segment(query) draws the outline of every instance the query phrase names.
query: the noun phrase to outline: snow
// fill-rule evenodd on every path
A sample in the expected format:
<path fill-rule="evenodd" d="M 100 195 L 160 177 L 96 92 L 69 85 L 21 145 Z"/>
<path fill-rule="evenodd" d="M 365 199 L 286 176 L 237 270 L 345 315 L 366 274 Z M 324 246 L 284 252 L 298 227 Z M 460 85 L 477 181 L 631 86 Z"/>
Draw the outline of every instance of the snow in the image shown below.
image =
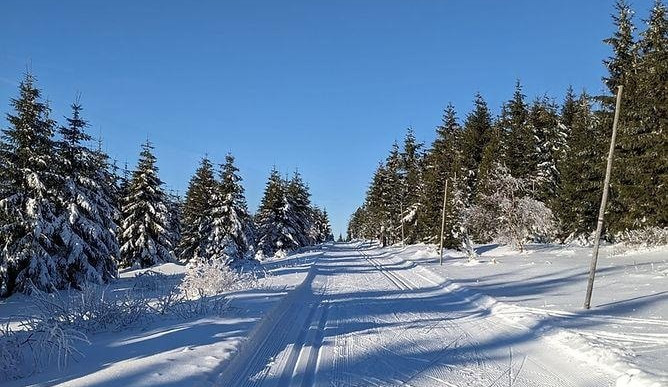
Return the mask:
<path fill-rule="evenodd" d="M 476 246 L 477 262 L 472 262 L 462 253 L 446 250 L 442 267 L 434 245 L 380 248 L 368 242 L 325 244 L 290 256 L 266 260 L 261 267 L 268 273 L 257 288 L 229 293 L 230 304 L 222 313 L 190 318 L 167 317 L 133 329 L 89 335 L 91 345 L 79 347 L 84 356 L 60 371 L 53 365 L 23 379 L 2 381 L 4 387 L 36 384 L 124 386 L 159 385 L 363 385 L 460 386 L 464 385 L 613 386 L 660 386 L 668 383 L 668 320 L 667 248 L 620 253 L 614 245 L 602 247 L 592 309 L 581 310 L 591 249 L 579 246 L 528 245 L 521 254 L 506 246 L 490 245 Z M 27 304 L 28 296 L 18 294 L 0 301 L 0 322 L 15 321 Z M 131 288 L 141 270 L 123 271 L 111 290 Z M 151 268 L 176 280 L 184 276 L 185 267 L 170 263 Z"/>
<path fill-rule="evenodd" d="M 562 346 L 572 356 L 608 368 L 620 377 L 617 385 L 662 385 L 668 382 L 668 369 L 664 360 L 668 357 L 668 293 L 668 247 L 629 251 L 619 246 L 606 246 L 601 249 L 593 295 L 593 308 L 588 311 L 582 309 L 592 248 L 579 246 L 549 245 L 528 245 L 526 252 L 520 253 L 506 246 L 490 245 L 478 246 L 479 260 L 472 264 L 463 254 L 455 251 L 445 251 L 443 267 L 439 265 L 436 249 L 424 246 L 409 246 L 399 254 L 404 259 L 419 263 L 444 279 L 452 286 L 489 303 L 492 311 L 509 320 L 519 322 L 533 329 L 542 329 L 550 340 Z M 629 384 L 618 384 L 627 379 Z"/>
<path fill-rule="evenodd" d="M 169 318 L 122 332 L 106 332 L 87 336 L 92 344 L 80 347 L 83 357 L 75 359 L 66 369 L 59 371 L 54 365 L 28 377 L 9 381 L 0 379 L 2 385 L 6 387 L 39 384 L 77 386 L 123 386 L 158 385 L 171 384 L 178 385 L 203 383 L 213 375 L 217 375 L 222 364 L 230 358 L 257 324 L 293 288 L 303 280 L 312 261 L 320 252 L 293 255 L 283 260 L 277 260 L 265 265 L 269 275 L 262 283 L 260 288 L 236 292 L 228 296 L 229 306 L 221 316 L 209 316 L 188 320 Z M 130 287 L 136 282 L 135 275 L 151 270 L 181 279 L 187 268 L 171 263 L 149 268 L 122 272 L 120 279 L 111 286 L 111 291 L 121 291 Z M 16 320 L 16 316 L 25 314 L 28 296 L 17 294 L 0 302 L 0 323 Z"/>

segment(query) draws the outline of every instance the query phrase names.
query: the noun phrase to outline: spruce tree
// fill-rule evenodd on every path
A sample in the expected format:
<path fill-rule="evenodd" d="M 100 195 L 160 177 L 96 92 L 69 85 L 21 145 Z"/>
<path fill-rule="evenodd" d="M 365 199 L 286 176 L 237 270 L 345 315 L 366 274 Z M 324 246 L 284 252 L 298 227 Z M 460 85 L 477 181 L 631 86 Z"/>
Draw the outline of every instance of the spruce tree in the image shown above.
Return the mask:
<path fill-rule="evenodd" d="M 530 179 L 536 176 L 538 160 L 537 159 L 537 147 L 535 141 L 535 134 L 532 126 L 529 121 L 529 114 L 527 106 L 520 82 L 516 83 L 513 98 L 504 105 L 499 122 L 503 137 L 504 161 L 512 176 L 524 179 Z"/>
<path fill-rule="evenodd" d="M 300 247 L 299 238 L 290 215 L 290 205 L 287 198 L 287 184 L 281 177 L 278 171 L 274 168 L 271 172 L 260 205 L 255 221 L 257 232 L 257 246 L 261 253 L 266 257 L 272 256 L 278 252 L 285 253 Z"/>
<path fill-rule="evenodd" d="M 424 215 L 425 229 L 424 236 L 426 241 L 435 242 L 439 240 L 440 234 L 442 211 L 442 200 L 447 179 L 453 180 L 457 174 L 461 172 L 461 157 L 458 146 L 461 133 L 461 128 L 458 122 L 454 106 L 450 103 L 444 110 L 442 123 L 436 130 L 436 138 L 425 155 L 424 168 L 424 186 L 422 202 L 422 207 Z M 457 247 L 459 242 L 454 236 L 455 232 L 452 220 L 457 216 L 452 212 L 457 209 L 452 205 L 453 201 L 449 200 L 446 204 L 445 247 Z M 452 181 L 448 190 L 452 193 Z"/>
<path fill-rule="evenodd" d="M 229 263 L 248 257 L 254 252 L 254 236 L 252 220 L 248 211 L 244 191 L 238 169 L 234 163 L 235 159 L 231 154 L 227 154 L 225 161 L 220 170 L 220 182 L 218 188 L 218 197 L 215 203 L 213 214 L 215 226 L 220 228 L 224 238 L 214 233 L 214 238 L 210 238 L 213 243 L 218 245 L 229 259 Z"/>
<path fill-rule="evenodd" d="M 568 151 L 558 166 L 560 173 L 560 185 L 557 190 L 558 199 L 553 208 L 561 223 L 563 237 L 571 236 L 576 238 L 587 237 L 594 230 L 598 213 L 604 172 L 605 142 L 605 131 L 601 128 L 600 119 L 592 110 L 591 99 L 586 93 L 582 93 L 578 101 L 567 143 Z"/>
<path fill-rule="evenodd" d="M 537 162 L 535 176 L 533 176 L 530 193 L 532 197 L 548 205 L 554 198 L 559 182 L 557 164 L 564 156 L 566 145 L 567 134 L 559 124 L 558 105 L 547 97 L 543 97 L 532 102 L 529 112 L 529 122 L 534 133 L 536 150 L 535 154 Z"/>
<path fill-rule="evenodd" d="M 167 195 L 168 222 L 167 222 L 170 238 L 170 244 L 172 247 L 171 255 L 178 258 L 180 241 L 182 236 L 181 221 L 182 216 L 183 202 L 178 192 L 171 189 Z"/>
<path fill-rule="evenodd" d="M 401 215 L 401 220 L 404 224 L 405 243 L 416 243 L 424 232 L 424 226 L 423 221 L 425 217 L 423 213 L 421 200 L 424 187 L 422 174 L 423 160 L 422 150 L 423 144 L 418 142 L 415 137 L 413 129 L 409 128 L 404 139 L 403 151 L 401 154 L 401 184 L 400 199 L 401 201 L 400 210 L 404 210 Z"/>
<path fill-rule="evenodd" d="M 148 141 L 143 144 L 137 168 L 134 172 L 129 186 L 128 193 L 124 200 L 123 209 L 125 216 L 121 225 L 122 233 L 121 260 L 124 267 L 148 267 L 158 264 L 173 261 L 172 250 L 169 229 L 169 216 L 167 204 L 167 198 L 162 188 L 162 182 L 158 176 L 158 169 L 156 165 L 156 159 L 152 152 L 154 146 Z"/>
<path fill-rule="evenodd" d="M 0 202 L 0 245 L 0 293 L 10 294 L 16 291 L 29 291 L 31 284 L 42 290 L 53 290 L 64 286 L 66 282 L 58 266 L 59 259 L 57 246 L 53 243 L 54 225 L 56 218 L 56 199 L 53 194 L 58 185 L 62 183 L 55 169 L 55 148 L 53 139 L 55 124 L 49 117 L 50 108 L 40 99 L 40 90 L 36 88 L 34 77 L 28 73 L 20 84 L 18 97 L 10 100 L 15 113 L 6 115 L 10 126 L 2 130 L 2 140 L 0 144 L 0 175 L 3 181 Z"/>
<path fill-rule="evenodd" d="M 604 77 L 604 82 L 609 89 L 613 96 L 616 94 L 617 86 L 621 85 L 628 86 L 633 76 L 635 65 L 637 61 L 637 47 L 633 37 L 635 29 L 633 22 L 633 11 L 625 0 L 617 0 L 615 7 L 616 13 L 612 17 L 616 30 L 612 37 L 605 39 L 604 42 L 612 47 L 613 55 L 604 61 L 609 73 L 607 77 Z M 609 104 L 614 106 L 614 96 L 608 99 Z"/>
<path fill-rule="evenodd" d="M 200 162 L 199 166 L 189 183 L 182 210 L 181 231 L 181 239 L 177 250 L 179 258 L 182 262 L 187 262 L 197 258 L 204 258 L 206 254 L 205 252 L 208 235 L 202 230 L 208 227 L 212 216 L 211 212 L 212 208 L 211 200 L 217 188 L 217 184 L 215 180 L 213 166 L 210 160 L 205 156 Z"/>
<path fill-rule="evenodd" d="M 316 244 L 322 243 L 335 240 L 332 233 L 328 215 L 326 209 L 321 210 L 321 209 L 317 207 L 313 207 L 312 212 L 314 221 L 312 227 L 311 237 Z"/>
<path fill-rule="evenodd" d="M 379 225 L 385 229 L 385 235 L 389 238 L 388 242 L 392 244 L 400 240 L 401 236 L 400 229 L 400 223 L 402 216 L 402 208 L 404 200 L 402 196 L 405 191 L 404 179 L 402 175 L 403 162 L 401 152 L 398 144 L 396 141 L 392 146 L 390 153 L 386 160 L 384 169 L 382 169 L 377 181 L 378 197 L 381 212 L 376 214 L 380 220 Z"/>
<path fill-rule="evenodd" d="M 288 212 L 288 223 L 289 227 L 295 230 L 295 236 L 299 246 L 308 246 L 315 242 L 310 236 L 310 232 L 314 221 L 310 199 L 310 195 L 308 187 L 304 182 L 299 173 L 296 170 L 292 178 L 287 184 L 285 193 L 289 205 Z"/>
<path fill-rule="evenodd" d="M 668 187 L 668 150 L 667 140 L 668 104 L 668 23 L 666 19 L 666 7 L 657 1 L 648 19 L 646 30 L 641 33 L 640 39 L 635 45 L 627 36 L 630 27 L 630 9 L 624 4 L 617 4 L 621 15 L 615 18 L 618 30 L 609 41 L 613 46 L 614 56 L 609 62 L 610 79 L 624 86 L 613 182 L 613 202 L 610 229 L 614 232 L 651 226 L 665 227 L 668 223 Z"/>
<path fill-rule="evenodd" d="M 383 163 L 379 163 L 367 192 L 364 206 L 354 214 L 358 218 L 354 219 L 356 224 L 353 228 L 354 234 L 356 238 L 378 238 L 383 232 L 390 238 L 388 230 L 392 229 L 392 211 L 389 207 L 393 204 L 387 199 L 390 198 L 387 175 L 387 169 Z"/>
<path fill-rule="evenodd" d="M 469 203 L 472 201 L 477 189 L 478 175 L 479 167 L 483 157 L 483 151 L 490 140 L 492 125 L 491 116 L 486 102 L 480 94 L 476 94 L 474 102 L 475 106 L 473 111 L 467 115 L 462 132 L 460 146 L 460 152 L 462 156 L 462 177 L 465 181 L 464 188 L 464 202 Z"/>
<path fill-rule="evenodd" d="M 57 236 L 56 240 L 62 248 L 62 260 L 58 265 L 66 282 L 76 288 L 80 288 L 87 282 L 102 284 L 117 276 L 116 263 L 118 259 L 119 249 L 116 233 L 117 227 L 115 220 L 118 211 L 115 206 L 112 187 L 113 181 L 108 169 L 107 157 L 100 149 L 93 151 L 84 144 L 92 139 L 84 130 L 89 125 L 81 116 L 82 107 L 77 102 L 71 105 L 73 115 L 66 119 L 67 124 L 59 129 L 62 139 L 58 147 L 59 172 L 64 181 L 59 190 L 59 201 L 62 209 L 59 214 L 56 229 Z"/>

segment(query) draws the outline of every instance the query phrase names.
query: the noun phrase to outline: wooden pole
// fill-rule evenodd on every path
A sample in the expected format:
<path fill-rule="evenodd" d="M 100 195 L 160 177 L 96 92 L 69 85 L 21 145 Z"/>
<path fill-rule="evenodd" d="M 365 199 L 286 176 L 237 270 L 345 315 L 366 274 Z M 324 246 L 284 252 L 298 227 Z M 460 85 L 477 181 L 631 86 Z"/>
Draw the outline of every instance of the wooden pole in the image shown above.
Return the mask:
<path fill-rule="evenodd" d="M 443 261 L 443 253 L 444 235 L 444 231 L 446 215 L 447 192 L 448 184 L 448 180 L 446 179 L 444 187 L 443 205 L 442 210 L 442 218 L 440 238 L 439 257 L 440 255 L 440 265 L 442 265 Z"/>
<path fill-rule="evenodd" d="M 592 257 L 584 306 L 585 309 L 589 309 L 590 307 L 596 268 L 599 250 L 599 244 L 603 225 L 605 209 L 607 202 L 611 172 L 618 122 L 619 121 L 620 109 L 623 86 L 618 86 L 615 111 L 613 123 L 612 133 L 604 183 L 595 237 Z"/>
<path fill-rule="evenodd" d="M 400 218 L 401 226 L 401 231 L 402 247 L 405 246 L 404 227 L 404 218 L 403 201 L 400 202 L 401 208 L 400 207 L 401 213 L 401 220 Z"/>

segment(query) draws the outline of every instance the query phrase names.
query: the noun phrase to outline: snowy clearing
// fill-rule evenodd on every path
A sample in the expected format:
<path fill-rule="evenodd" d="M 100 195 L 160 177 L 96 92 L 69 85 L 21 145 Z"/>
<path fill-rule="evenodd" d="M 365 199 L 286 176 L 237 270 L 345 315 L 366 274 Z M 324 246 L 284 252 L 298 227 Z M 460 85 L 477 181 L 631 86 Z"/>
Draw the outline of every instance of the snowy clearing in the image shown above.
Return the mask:
<path fill-rule="evenodd" d="M 246 386 L 320 385 L 499 386 L 662 386 L 668 381 L 668 368 L 663 360 L 668 353 L 667 258 L 666 249 L 616 255 L 613 246 L 603 250 L 594 295 L 594 308 L 588 312 L 581 309 L 589 249 L 569 246 L 530 245 L 523 254 L 495 245 L 478 246 L 479 260 L 473 263 L 457 252 L 447 251 L 441 267 L 433 245 L 382 248 L 366 243 L 324 245 L 319 249 L 263 264 L 272 275 L 262 280 L 260 289 L 240 291 L 230 295 L 230 307 L 219 316 L 207 316 L 190 320 L 167 319 L 139 329 L 88 336 L 92 344 L 81 348 L 84 357 L 70 364 L 63 372 L 52 366 L 28 377 L 3 383 L 8 386 L 39 385 L 94 385 L 98 386 L 183 385 Z M 26 304 L 26 296 L 16 295 L 0 303 L 2 321 L 19 313 Z M 135 272 L 126 272 L 113 288 L 120 289 L 131 285 Z M 176 276 L 184 275 L 180 266 L 162 265 L 161 270 Z"/>

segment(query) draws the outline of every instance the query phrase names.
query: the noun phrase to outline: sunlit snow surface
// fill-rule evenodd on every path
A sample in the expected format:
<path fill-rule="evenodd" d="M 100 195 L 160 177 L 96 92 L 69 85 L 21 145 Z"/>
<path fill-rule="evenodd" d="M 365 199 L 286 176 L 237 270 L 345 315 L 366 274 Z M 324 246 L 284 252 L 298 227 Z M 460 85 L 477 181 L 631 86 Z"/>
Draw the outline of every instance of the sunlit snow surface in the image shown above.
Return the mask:
<path fill-rule="evenodd" d="M 668 301 L 668 249 L 622 253 L 615 247 L 603 247 L 591 311 L 582 310 L 590 250 L 584 247 L 531 245 L 524 254 L 494 245 L 478 246 L 479 258 L 473 263 L 455 251 L 446 251 L 442 267 L 433 246 L 419 246 L 380 248 L 366 242 L 325 246 L 315 251 L 264 263 L 272 275 L 262 281 L 263 289 L 234 293 L 232 305 L 223 316 L 208 316 L 187 321 L 171 319 L 129 331 L 91 335 L 92 345 L 80 348 L 85 356 L 62 371 L 48 369 L 27 378 L 1 383 L 10 386 L 42 384 L 130 386 L 147 385 L 317 385 L 508 386 L 557 386 L 666 385 L 668 374 Z M 27 297 L 19 295 L 0 302 L 0 319 L 21 313 Z M 134 273 L 127 271 L 113 287 L 120 289 L 132 285 Z M 176 276 L 183 275 L 181 266 L 165 265 L 158 270 Z"/>

